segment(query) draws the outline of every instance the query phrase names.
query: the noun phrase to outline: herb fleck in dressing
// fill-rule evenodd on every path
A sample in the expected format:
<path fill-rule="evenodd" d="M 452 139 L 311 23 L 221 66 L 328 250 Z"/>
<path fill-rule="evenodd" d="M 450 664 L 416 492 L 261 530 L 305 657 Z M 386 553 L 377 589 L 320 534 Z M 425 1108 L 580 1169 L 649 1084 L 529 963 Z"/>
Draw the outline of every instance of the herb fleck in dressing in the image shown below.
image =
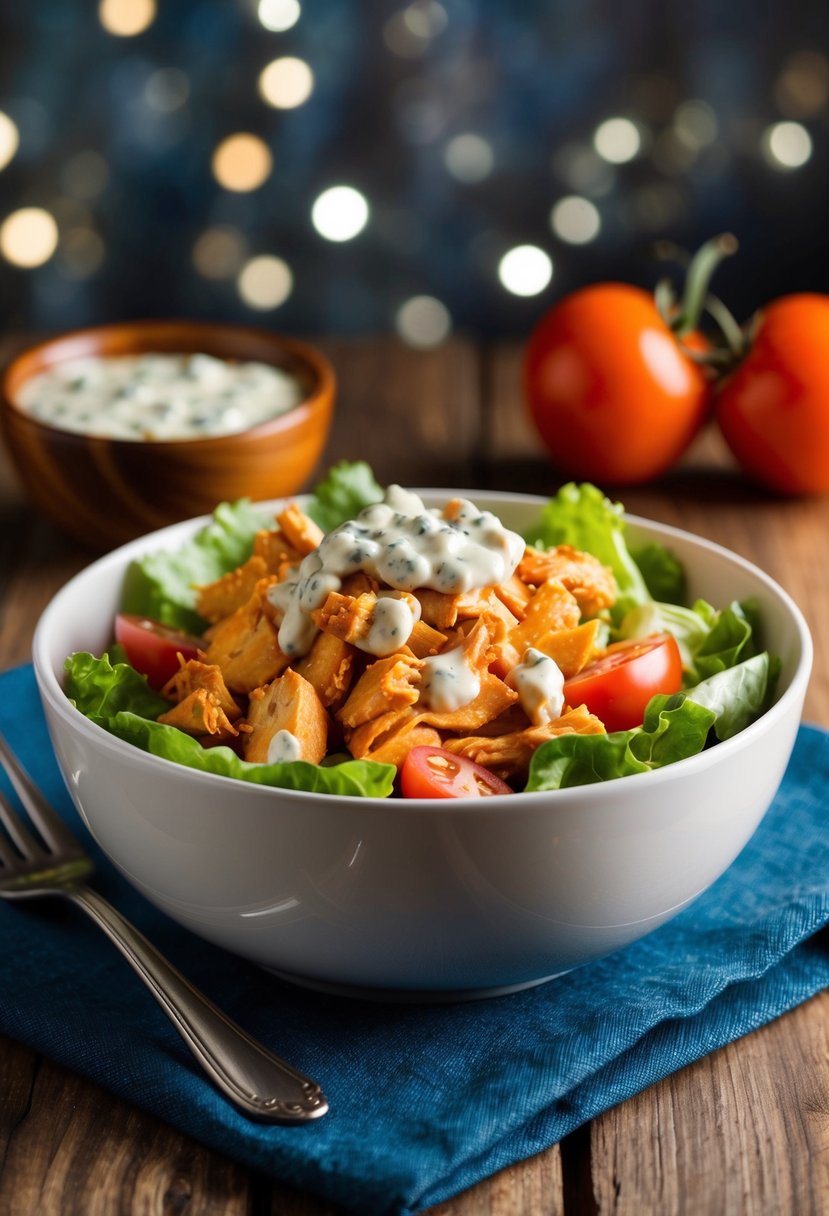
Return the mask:
<path fill-rule="evenodd" d="M 206 438 L 240 432 L 285 413 L 302 401 L 304 394 L 298 381 L 280 369 L 260 362 L 230 362 L 204 354 L 183 355 L 150 353 L 136 356 L 90 357 L 60 363 L 28 380 L 19 390 L 18 403 L 35 418 L 61 429 L 109 438 L 152 441 Z"/>
<path fill-rule="evenodd" d="M 505 528 L 497 517 L 465 500 L 457 500 L 443 514 L 427 509 L 418 496 L 397 486 L 388 487 L 383 503 L 374 504 L 326 535 L 321 542 L 284 581 L 272 587 L 267 595 L 281 615 L 278 639 L 283 653 L 293 658 L 308 654 L 318 630 L 310 614 L 321 607 L 329 593 L 339 591 L 344 577 L 359 570 L 402 592 L 423 588 L 454 594 L 502 583 L 509 580 L 524 552 L 524 539 Z M 405 627 L 402 608 L 383 608 L 378 624 L 376 639 L 384 646 L 393 639 L 385 626 L 393 613 L 396 619 L 389 628 L 399 627 L 402 631 L 391 650 L 369 650 L 375 655 L 389 654 L 406 643 L 415 621 L 413 616 Z M 372 642 L 371 633 L 362 643 L 367 651 Z"/>

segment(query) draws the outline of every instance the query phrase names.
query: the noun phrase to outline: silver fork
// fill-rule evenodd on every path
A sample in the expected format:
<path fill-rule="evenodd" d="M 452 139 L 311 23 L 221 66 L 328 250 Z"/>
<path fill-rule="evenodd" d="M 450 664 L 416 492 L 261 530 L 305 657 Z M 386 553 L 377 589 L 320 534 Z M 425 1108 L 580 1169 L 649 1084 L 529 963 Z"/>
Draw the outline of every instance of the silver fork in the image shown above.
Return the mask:
<path fill-rule="evenodd" d="M 62 896 L 84 911 L 108 935 L 147 986 L 212 1081 L 238 1108 L 256 1119 L 285 1124 L 301 1124 L 325 1114 L 329 1106 L 319 1085 L 268 1051 L 214 1005 L 177 971 L 137 929 L 85 882 L 94 872 L 94 863 L 17 761 L 5 740 L 0 735 L 0 761 L 27 812 L 38 838 L 0 790 L 0 821 L 8 835 L 0 834 L 0 898 L 13 900 L 45 896 Z"/>

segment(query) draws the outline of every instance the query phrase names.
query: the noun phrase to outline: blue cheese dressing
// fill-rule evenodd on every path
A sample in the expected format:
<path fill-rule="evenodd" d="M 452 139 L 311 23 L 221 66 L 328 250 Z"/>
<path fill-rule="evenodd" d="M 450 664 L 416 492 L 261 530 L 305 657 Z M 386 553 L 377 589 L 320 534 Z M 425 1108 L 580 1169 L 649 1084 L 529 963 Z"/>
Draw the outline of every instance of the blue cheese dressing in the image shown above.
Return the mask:
<path fill-rule="evenodd" d="M 520 704 L 534 726 L 539 726 L 555 720 L 561 716 L 564 706 L 564 675 L 554 660 L 539 650 L 528 646 L 521 661 L 513 667 L 506 677 L 505 684 L 518 693 Z"/>
<path fill-rule="evenodd" d="M 307 654 L 318 631 L 310 614 L 323 604 L 329 593 L 339 591 L 345 576 L 361 571 L 396 590 L 410 592 L 423 587 L 452 595 L 508 581 L 524 553 L 525 543 L 519 535 L 506 529 L 497 517 L 466 500 L 455 500 L 442 512 L 427 509 L 420 497 L 394 484 L 387 489 L 383 502 L 366 507 L 357 517 L 332 530 L 290 575 L 268 591 L 271 602 L 282 614 L 278 638 L 282 652 L 292 658 Z M 404 628 L 401 608 L 387 608 L 378 622 L 377 640 L 386 635 L 385 614 L 395 614 L 397 626 Z M 405 644 L 414 622 L 413 618 L 405 637 L 401 634 L 396 649 Z"/>
<path fill-rule="evenodd" d="M 460 646 L 424 659 L 421 676 L 419 704 L 440 713 L 450 713 L 463 707 L 475 699 L 480 691 L 480 679 L 477 673 L 469 667 L 465 648 Z"/>
<path fill-rule="evenodd" d="M 302 759 L 302 746 L 300 740 L 291 732 L 285 729 L 281 729 L 276 732 L 269 742 L 266 763 L 273 763 L 292 762 Z"/>
<path fill-rule="evenodd" d="M 231 362 L 203 354 L 173 354 L 149 353 L 135 356 L 89 357 L 61 362 L 26 381 L 17 394 L 18 404 L 35 418 L 63 430 L 116 439 L 156 441 L 207 438 L 239 432 L 279 416 L 300 403 L 305 395 L 297 379 L 276 367 L 260 362 Z"/>
<path fill-rule="evenodd" d="M 376 657 L 383 657 L 393 653 L 406 643 L 410 636 L 415 623 L 420 617 L 420 603 L 415 597 L 393 592 L 381 592 L 378 596 L 367 636 L 356 642 L 357 647 Z"/>

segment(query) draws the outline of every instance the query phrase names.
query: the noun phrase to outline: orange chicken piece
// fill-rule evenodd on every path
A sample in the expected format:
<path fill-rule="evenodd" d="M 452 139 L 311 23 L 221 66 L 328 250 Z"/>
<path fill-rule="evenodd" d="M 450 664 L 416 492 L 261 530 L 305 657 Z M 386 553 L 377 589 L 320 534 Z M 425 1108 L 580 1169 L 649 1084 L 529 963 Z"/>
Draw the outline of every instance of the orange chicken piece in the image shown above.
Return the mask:
<path fill-rule="evenodd" d="M 436 729 L 426 726 L 409 708 L 401 711 L 389 711 L 349 732 L 346 736 L 350 752 L 356 758 L 394 764 L 400 768 L 412 747 L 423 745 L 441 746 L 441 737 Z"/>
<path fill-rule="evenodd" d="M 551 630 L 536 639 L 534 646 L 554 660 L 567 680 L 576 674 L 596 655 L 598 647 L 597 642 L 602 627 L 600 621 L 594 618 L 572 629 Z"/>
<path fill-rule="evenodd" d="M 267 564 L 262 557 L 254 554 L 245 563 L 211 583 L 197 587 L 196 611 L 206 620 L 212 623 L 218 622 L 246 603 L 253 591 L 257 582 L 268 574 Z"/>
<path fill-rule="evenodd" d="M 218 666 L 193 659 L 182 663 L 179 669 L 165 685 L 161 691 L 163 696 L 178 703 L 185 701 L 192 693 L 201 689 L 207 691 L 231 721 L 240 716 L 241 710 L 225 685 L 221 670 Z"/>
<path fill-rule="evenodd" d="M 196 688 L 171 709 L 158 717 L 157 722 L 173 726 L 195 737 L 210 736 L 210 743 L 221 742 L 239 733 L 224 711 L 216 696 L 204 688 Z"/>
<path fill-rule="evenodd" d="M 592 555 L 576 549 L 569 545 L 561 545 L 552 550 L 544 551 L 528 546 L 518 568 L 518 574 L 526 582 L 539 585 L 551 579 L 559 582 L 569 590 L 578 602 L 582 615 L 591 617 L 614 605 L 617 594 L 617 585 L 611 569 L 600 562 Z"/>
<path fill-rule="evenodd" d="M 581 614 L 576 598 L 560 583 L 552 580 L 541 584 L 527 602 L 523 619 L 510 630 L 503 644 L 499 647 L 494 670 L 503 677 L 518 662 L 528 646 L 535 646 L 537 639 L 547 634 L 552 630 L 574 628 L 578 625 Z"/>
<path fill-rule="evenodd" d="M 277 515 L 277 521 L 288 542 L 303 557 L 318 547 L 323 538 L 324 534 L 317 524 L 301 511 L 296 503 L 292 503 Z"/>
<path fill-rule="evenodd" d="M 269 606 L 266 598 L 268 588 L 275 583 L 276 578 L 272 576 L 258 581 L 252 595 L 244 605 L 212 628 L 204 661 L 220 668 L 226 685 L 231 691 L 246 693 L 272 680 L 288 666 L 289 660 L 279 646 L 276 626 L 269 616 Z"/>
<path fill-rule="evenodd" d="M 466 757 L 484 766 L 502 778 L 523 778 L 527 773 L 532 756 L 538 746 L 550 739 L 562 734 L 574 733 L 593 734 L 605 733 L 605 728 L 599 719 L 588 713 L 584 706 L 566 712 L 558 719 L 540 726 L 531 726 L 520 731 L 494 736 L 471 736 L 445 739 L 443 746 L 449 751 Z"/>
<path fill-rule="evenodd" d="M 295 669 L 314 687 L 324 706 L 330 710 L 339 706 L 347 694 L 353 677 L 355 664 L 355 652 L 352 646 L 331 634 L 319 632 L 308 654 L 295 663 Z"/>
<path fill-rule="evenodd" d="M 248 732 L 244 742 L 244 755 L 246 760 L 253 763 L 268 763 L 271 742 L 279 731 L 288 731 L 299 743 L 301 758 L 317 765 L 326 754 L 328 729 L 327 713 L 312 685 L 295 671 L 290 668 L 270 683 L 251 692 L 247 717 Z"/>
<path fill-rule="evenodd" d="M 388 711 L 397 712 L 417 702 L 422 662 L 404 652 L 380 659 L 370 664 L 359 678 L 346 702 L 337 714 L 338 719 L 348 728 L 354 728 Z"/>

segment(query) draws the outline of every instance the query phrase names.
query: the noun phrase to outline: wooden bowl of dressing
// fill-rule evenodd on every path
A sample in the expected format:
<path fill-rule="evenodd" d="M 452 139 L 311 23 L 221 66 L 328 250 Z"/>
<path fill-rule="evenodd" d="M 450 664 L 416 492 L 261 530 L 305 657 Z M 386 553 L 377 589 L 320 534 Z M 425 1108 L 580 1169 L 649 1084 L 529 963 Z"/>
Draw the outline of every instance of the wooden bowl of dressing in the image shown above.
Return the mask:
<path fill-rule="evenodd" d="M 0 378 L 0 425 L 13 460 L 30 499 L 62 529 L 100 551 L 173 522 L 211 511 L 217 503 L 246 497 L 255 500 L 285 497 L 300 491 L 316 466 L 328 436 L 336 390 L 335 374 L 326 358 L 312 346 L 260 328 L 184 320 L 123 322 L 70 332 L 36 345 L 13 358 Z"/>

